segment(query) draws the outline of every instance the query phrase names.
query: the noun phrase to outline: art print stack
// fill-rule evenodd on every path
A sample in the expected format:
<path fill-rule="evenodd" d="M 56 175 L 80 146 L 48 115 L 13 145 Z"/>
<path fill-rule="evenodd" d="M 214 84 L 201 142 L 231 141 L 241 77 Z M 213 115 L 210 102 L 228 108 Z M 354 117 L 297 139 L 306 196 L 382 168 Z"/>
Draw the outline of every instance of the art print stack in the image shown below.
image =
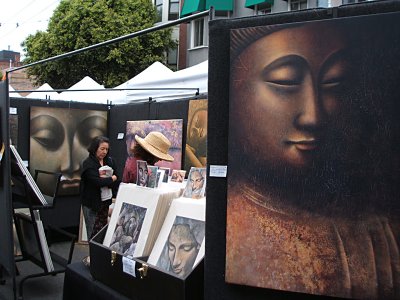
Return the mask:
<path fill-rule="evenodd" d="M 179 189 L 165 191 L 161 189 L 148 189 L 130 184 L 121 184 L 107 231 L 103 243 L 106 246 L 122 255 L 134 257 L 147 256 L 149 255 L 157 237 L 169 208 L 171 201 L 179 196 Z"/>

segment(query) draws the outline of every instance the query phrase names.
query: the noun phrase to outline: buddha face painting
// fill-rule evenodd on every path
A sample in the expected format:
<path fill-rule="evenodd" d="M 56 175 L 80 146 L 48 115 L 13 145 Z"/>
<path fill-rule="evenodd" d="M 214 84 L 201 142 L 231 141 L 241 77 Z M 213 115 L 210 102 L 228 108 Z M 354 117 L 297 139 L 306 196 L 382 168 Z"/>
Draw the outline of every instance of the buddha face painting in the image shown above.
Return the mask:
<path fill-rule="evenodd" d="M 400 283 L 381 279 L 399 276 L 392 266 L 398 260 L 390 255 L 392 249 L 399 249 L 399 209 L 398 200 L 399 162 L 398 155 L 399 127 L 398 83 L 391 78 L 399 78 L 399 70 L 391 65 L 399 58 L 398 27 L 393 15 L 388 21 L 385 16 L 346 18 L 339 20 L 323 20 L 232 29 L 230 42 L 231 52 L 229 110 L 225 281 L 231 283 L 271 289 L 345 298 L 369 299 L 396 298 Z"/>
<path fill-rule="evenodd" d="M 237 121 L 237 140 L 244 145 L 244 154 L 257 158 L 258 164 L 291 170 L 308 169 L 325 157 L 326 151 L 330 145 L 327 136 L 334 136 L 337 131 L 337 123 L 341 116 L 345 116 L 346 104 L 344 98 L 347 77 L 350 71 L 350 65 L 346 50 L 346 40 L 338 33 L 336 28 L 323 24 L 310 24 L 301 26 L 283 29 L 271 33 L 250 44 L 238 57 L 233 66 L 231 85 L 233 107 L 241 107 L 232 111 L 233 119 Z M 322 27 L 325 34 L 320 34 Z"/>
<path fill-rule="evenodd" d="M 30 169 L 32 173 L 37 169 L 53 172 L 58 172 L 62 173 L 62 179 L 59 194 L 77 194 L 79 189 L 80 173 L 80 162 L 89 155 L 87 149 L 94 137 L 107 134 L 107 111 L 101 111 L 38 107 L 31 107 L 30 138 Z M 52 194 L 54 187 L 39 181 L 38 186 L 44 194 Z"/>

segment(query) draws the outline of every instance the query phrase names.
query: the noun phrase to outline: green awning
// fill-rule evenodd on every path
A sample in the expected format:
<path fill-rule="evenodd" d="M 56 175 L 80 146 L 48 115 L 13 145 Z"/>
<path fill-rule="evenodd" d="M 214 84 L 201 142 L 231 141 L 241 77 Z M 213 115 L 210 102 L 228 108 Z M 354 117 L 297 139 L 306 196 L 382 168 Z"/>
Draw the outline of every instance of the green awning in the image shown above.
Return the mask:
<path fill-rule="evenodd" d="M 212 5 L 216 11 L 232 11 L 233 9 L 233 0 L 206 0 L 206 9 L 209 9 Z"/>
<path fill-rule="evenodd" d="M 197 12 L 200 12 L 205 10 L 205 0 L 185 0 L 181 11 L 181 17 L 184 16 Z"/>
<path fill-rule="evenodd" d="M 267 3 L 273 5 L 274 1 L 275 0 L 246 0 L 245 7 L 250 8 L 248 7 L 252 7 L 259 4 Z"/>

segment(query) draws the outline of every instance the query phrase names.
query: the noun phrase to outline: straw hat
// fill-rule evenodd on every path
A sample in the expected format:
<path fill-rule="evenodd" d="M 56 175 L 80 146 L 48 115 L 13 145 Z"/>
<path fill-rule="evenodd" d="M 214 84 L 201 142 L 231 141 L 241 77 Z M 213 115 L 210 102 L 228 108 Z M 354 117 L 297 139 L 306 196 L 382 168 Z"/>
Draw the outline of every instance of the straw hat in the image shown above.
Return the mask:
<path fill-rule="evenodd" d="M 168 161 L 172 161 L 175 159 L 170 155 L 168 153 L 169 149 L 171 145 L 170 141 L 161 133 L 160 132 L 152 131 L 144 138 L 139 137 L 141 136 L 135 135 L 135 139 L 139 144 L 142 147 L 148 152 L 155 156 L 156 157 L 162 160 Z"/>

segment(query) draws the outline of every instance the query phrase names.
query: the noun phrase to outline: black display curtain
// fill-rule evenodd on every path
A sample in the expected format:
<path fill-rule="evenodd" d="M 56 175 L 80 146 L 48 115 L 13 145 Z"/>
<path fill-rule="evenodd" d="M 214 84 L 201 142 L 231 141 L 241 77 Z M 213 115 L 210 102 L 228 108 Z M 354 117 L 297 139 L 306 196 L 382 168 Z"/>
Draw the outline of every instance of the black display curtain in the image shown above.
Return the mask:
<path fill-rule="evenodd" d="M 0 126 L 1 132 L 0 137 L 2 146 L 4 143 L 4 152 L 1 160 L 0 171 L 0 228 L 1 232 L 0 237 L 0 266 L 7 270 L 8 274 L 15 278 L 15 268 L 13 246 L 12 213 L 11 196 L 10 173 L 10 160 L 9 137 L 9 109 L 8 86 L 8 80 L 0 82 Z"/>

